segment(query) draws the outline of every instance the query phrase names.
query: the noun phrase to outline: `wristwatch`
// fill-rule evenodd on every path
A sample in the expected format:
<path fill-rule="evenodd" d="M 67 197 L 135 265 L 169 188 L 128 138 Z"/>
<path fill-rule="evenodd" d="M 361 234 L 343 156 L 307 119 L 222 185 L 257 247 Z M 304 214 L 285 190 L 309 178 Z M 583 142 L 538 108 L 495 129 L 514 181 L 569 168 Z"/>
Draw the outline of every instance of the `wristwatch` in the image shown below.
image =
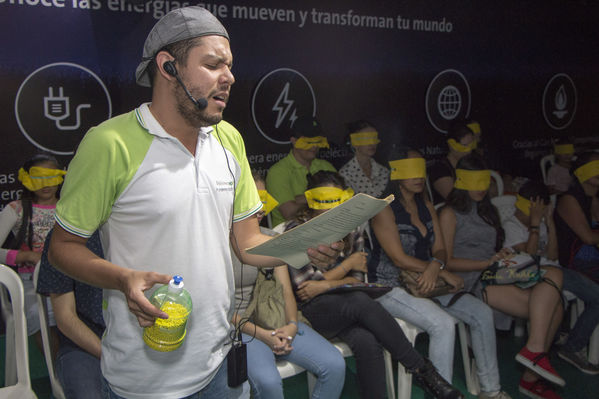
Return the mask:
<path fill-rule="evenodd" d="M 431 261 L 433 261 L 438 262 L 440 265 L 440 270 L 444 270 L 446 266 L 445 262 L 441 261 L 440 259 L 433 257 L 432 256 Z"/>

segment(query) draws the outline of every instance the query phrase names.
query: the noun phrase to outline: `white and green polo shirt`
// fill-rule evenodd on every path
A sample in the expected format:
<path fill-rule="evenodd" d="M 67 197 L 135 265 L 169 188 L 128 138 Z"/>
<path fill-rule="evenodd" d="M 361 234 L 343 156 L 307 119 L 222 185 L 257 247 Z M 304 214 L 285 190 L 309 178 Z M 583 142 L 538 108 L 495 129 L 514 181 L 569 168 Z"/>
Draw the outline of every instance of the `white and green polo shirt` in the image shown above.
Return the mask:
<path fill-rule="evenodd" d="M 242 137 L 234 127 L 226 122 L 199 131 L 195 157 L 175 138 L 169 135 L 152 115 L 146 103 L 135 110 L 113 118 L 90 130 L 83 139 L 69 167 L 56 212 L 56 220 L 66 231 L 87 238 L 99 227 L 105 255 L 110 262 L 132 269 L 182 275 L 193 300 L 193 312 L 187 324 L 187 335 L 182 347 L 172 352 L 157 352 L 145 345 L 137 319 L 129 312 L 124 295 L 120 291 L 104 290 L 106 331 L 102 341 L 102 372 L 116 394 L 129 398 L 181 398 L 198 391 L 209 382 L 228 351 L 230 318 L 234 305 L 234 280 L 229 244 L 230 223 L 250 217 L 262 207 L 250 170 Z"/>

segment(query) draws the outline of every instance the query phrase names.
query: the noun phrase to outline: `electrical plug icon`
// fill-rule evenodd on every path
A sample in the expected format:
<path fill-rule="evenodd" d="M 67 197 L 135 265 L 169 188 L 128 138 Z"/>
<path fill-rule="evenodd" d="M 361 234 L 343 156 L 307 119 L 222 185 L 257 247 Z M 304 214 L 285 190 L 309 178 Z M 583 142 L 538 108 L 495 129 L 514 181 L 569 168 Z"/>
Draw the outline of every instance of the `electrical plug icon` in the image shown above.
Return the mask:
<path fill-rule="evenodd" d="M 58 121 L 68 118 L 70 115 L 70 109 L 69 105 L 70 101 L 68 97 L 64 97 L 63 92 L 63 88 L 59 86 L 59 93 L 57 97 L 54 96 L 52 87 L 49 87 L 49 93 L 47 97 L 44 97 L 44 116 L 49 119 L 53 120 Z"/>
<path fill-rule="evenodd" d="M 54 96 L 54 91 L 52 87 L 49 87 L 48 96 L 44 97 L 44 116 L 50 120 L 54 120 L 57 128 L 61 130 L 75 130 L 79 128 L 80 124 L 80 111 L 84 108 L 90 108 L 92 104 L 81 104 L 76 107 L 76 124 L 69 126 L 65 126 L 60 122 L 70 116 L 70 98 L 63 95 L 63 87 L 59 87 L 58 96 Z"/>

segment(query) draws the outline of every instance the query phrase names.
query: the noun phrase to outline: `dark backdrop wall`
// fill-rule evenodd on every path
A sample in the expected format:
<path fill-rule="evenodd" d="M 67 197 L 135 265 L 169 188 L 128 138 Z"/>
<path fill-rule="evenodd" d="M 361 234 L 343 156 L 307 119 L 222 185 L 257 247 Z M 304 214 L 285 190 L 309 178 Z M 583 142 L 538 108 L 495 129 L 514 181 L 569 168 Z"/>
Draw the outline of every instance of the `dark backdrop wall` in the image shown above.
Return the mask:
<path fill-rule="evenodd" d="M 572 137 L 579 145 L 596 145 L 599 141 L 599 50 L 599 6 L 580 1 L 463 0 L 459 1 L 408 0 L 400 1 L 234 1 L 204 2 L 110 0 L 0 0 L 0 88 L 1 145 L 0 150 L 0 208 L 18 196 L 17 170 L 25 159 L 40 151 L 51 151 L 66 165 L 85 131 L 108 117 L 123 113 L 150 99 L 150 90 L 135 85 L 134 74 L 147 32 L 165 11 L 185 4 L 203 4 L 222 20 L 230 33 L 236 81 L 225 117 L 243 133 L 251 165 L 264 170 L 289 151 L 289 129 L 298 116 L 314 115 L 321 121 L 333 146 L 321 155 L 339 166 L 352 156 L 346 144 L 345 123 L 355 119 L 369 119 L 378 128 L 384 142 L 379 155 L 382 159 L 387 148 L 400 144 L 418 147 L 431 159 L 445 152 L 445 129 L 454 118 L 472 117 L 481 123 L 490 166 L 505 172 L 534 176 L 539 175 L 538 158 L 549 152 L 551 137 Z"/>

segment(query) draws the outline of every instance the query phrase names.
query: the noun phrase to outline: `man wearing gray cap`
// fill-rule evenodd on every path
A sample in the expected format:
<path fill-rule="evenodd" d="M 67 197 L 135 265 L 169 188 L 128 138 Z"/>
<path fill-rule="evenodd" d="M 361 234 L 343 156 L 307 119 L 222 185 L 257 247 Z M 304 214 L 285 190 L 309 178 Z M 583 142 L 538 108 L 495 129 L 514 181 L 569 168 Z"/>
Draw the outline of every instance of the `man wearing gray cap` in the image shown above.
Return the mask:
<path fill-rule="evenodd" d="M 152 87 L 152 102 L 143 104 L 133 111 L 113 118 L 90 130 L 83 139 L 71 164 L 56 211 L 56 225 L 50 247 L 51 262 L 72 277 L 104 288 L 106 332 L 102 340 L 102 372 L 105 379 L 105 396 L 109 398 L 123 397 L 136 399 L 197 397 L 218 398 L 236 397 L 241 389 L 228 388 L 226 358 L 230 348 L 230 322 L 234 300 L 234 284 L 229 242 L 244 262 L 252 265 L 275 266 L 282 262 L 276 259 L 249 255 L 243 250 L 270 238 L 261 235 L 255 215 L 262 206 L 251 175 L 242 137 L 235 128 L 221 119 L 235 78 L 231 74 L 232 58 L 227 31 L 213 15 L 202 7 L 186 7 L 169 13 L 156 23 L 145 42 L 142 61 L 136 71 L 137 84 Z M 181 274 L 194 303 L 187 325 L 187 333 L 181 347 L 171 352 L 155 351 L 143 343 L 141 327 L 152 326 L 156 317 L 166 318 L 166 314 L 150 304 L 143 292 L 158 284 L 167 284 L 173 274 Z M 309 250 L 310 260 L 321 265 L 331 263 L 336 256 L 338 243 Z M 98 258 L 85 248 L 85 242 L 98 227 L 107 260 Z"/>

